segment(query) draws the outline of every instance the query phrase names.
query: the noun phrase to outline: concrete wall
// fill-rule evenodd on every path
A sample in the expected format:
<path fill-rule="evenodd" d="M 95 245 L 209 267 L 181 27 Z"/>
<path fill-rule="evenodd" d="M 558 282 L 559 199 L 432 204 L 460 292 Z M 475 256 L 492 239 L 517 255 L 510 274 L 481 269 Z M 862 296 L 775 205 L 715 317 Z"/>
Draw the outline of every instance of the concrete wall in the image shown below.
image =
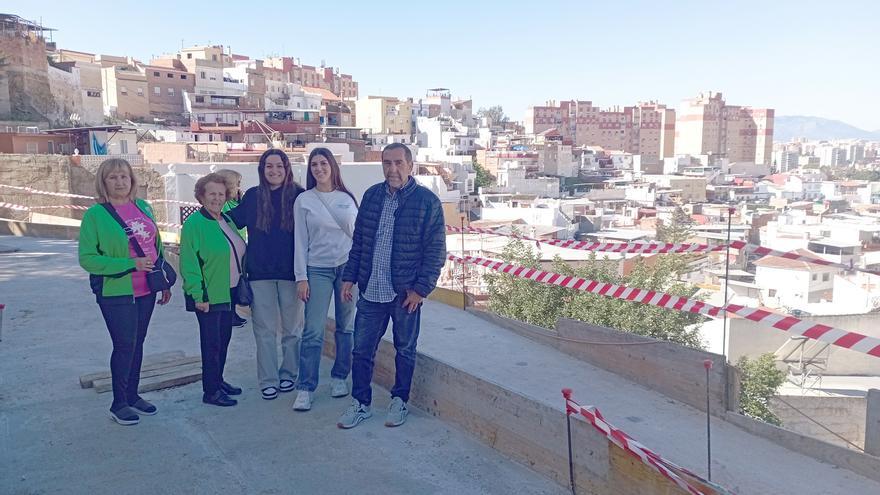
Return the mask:
<path fill-rule="evenodd" d="M 790 333 L 761 325 L 752 321 L 739 318 L 729 319 L 729 360 L 734 363 L 742 356 L 753 358 L 767 352 L 774 352 L 789 339 Z M 880 359 L 866 354 L 838 347 L 832 345 L 826 375 L 880 375 Z M 869 313 L 861 315 L 829 316 L 812 316 L 805 318 L 810 321 L 829 325 L 866 335 L 880 338 L 880 313 Z"/>
<path fill-rule="evenodd" d="M 738 409 L 738 380 L 732 367 L 726 365 L 722 356 L 668 342 L 566 319 L 559 319 L 556 332 L 499 316 L 488 312 L 472 311 L 477 315 L 526 337 L 556 348 L 565 353 L 589 363 L 612 372 L 700 410 L 706 411 L 706 373 L 703 363 L 706 358 L 712 360 L 714 365 L 709 374 L 710 407 L 713 414 L 723 415 L 725 411 Z M 619 345 L 601 344 L 608 342 L 623 343 Z"/>
<path fill-rule="evenodd" d="M 410 403 L 435 416 L 459 426 L 493 448 L 564 486 L 569 485 L 565 414 L 561 395 L 557 409 L 455 368 L 420 352 L 414 376 Z M 674 484 L 609 441 L 585 421 L 573 417 L 572 434 L 574 468 L 577 493 L 608 495 L 676 494 L 680 491 Z M 389 389 L 394 382 L 394 347 L 389 341 L 381 340 L 377 354 L 373 382 Z M 332 321 L 327 322 L 324 353 L 329 356 L 335 355 Z M 707 495 L 717 493 L 710 488 L 697 485 Z"/>
<path fill-rule="evenodd" d="M 48 155 L 0 154 L 0 185 L 26 186 L 45 191 L 68 193 L 91 196 L 95 195 L 95 173 L 83 167 L 72 164 L 68 156 Z M 68 198 L 45 195 L 37 195 L 0 187 L 0 201 L 32 207 L 37 206 L 75 205 L 89 206 L 95 203 L 92 199 Z M 138 196 L 144 198 L 165 198 L 164 180 L 150 168 L 134 167 L 134 172 L 139 184 Z M 41 209 L 40 213 L 64 217 L 82 219 L 82 210 L 58 209 Z M 3 209 L 2 217 L 16 220 L 27 220 L 29 213 Z M 166 221 L 165 215 L 157 208 L 157 221 Z"/>
<path fill-rule="evenodd" d="M 785 429 L 825 441 L 832 444 L 851 449 L 850 445 L 821 427 L 779 400 L 780 398 L 841 436 L 860 447 L 864 447 L 866 416 L 866 400 L 864 396 L 860 397 L 798 396 L 786 395 L 772 400 L 771 409 L 780 418 Z"/>

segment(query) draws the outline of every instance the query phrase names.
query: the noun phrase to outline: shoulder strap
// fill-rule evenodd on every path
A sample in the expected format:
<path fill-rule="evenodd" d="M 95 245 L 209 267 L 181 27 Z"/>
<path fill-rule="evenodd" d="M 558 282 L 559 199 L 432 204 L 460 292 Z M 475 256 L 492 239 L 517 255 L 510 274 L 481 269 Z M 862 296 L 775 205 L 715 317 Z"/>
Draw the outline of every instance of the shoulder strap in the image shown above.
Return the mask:
<path fill-rule="evenodd" d="M 135 238 L 132 230 L 122 219 L 110 203 L 102 203 L 102 205 L 116 222 L 122 227 L 127 237 L 130 244 L 137 256 L 142 258 L 146 256 L 143 250 Z"/>
<path fill-rule="evenodd" d="M 346 224 L 343 223 L 332 209 L 323 196 L 320 192 L 314 190 L 314 193 L 318 198 L 321 202 L 326 210 L 331 216 L 340 228 L 349 238 L 353 239 L 353 233 L 349 229 Z"/>
<path fill-rule="evenodd" d="M 236 248 L 234 243 L 226 233 L 224 229 L 218 225 L 221 232 L 227 240 L 232 249 L 236 264 L 240 275 L 244 275 Z M 224 213 L 221 213 L 222 221 L 229 223 L 228 218 Z"/>

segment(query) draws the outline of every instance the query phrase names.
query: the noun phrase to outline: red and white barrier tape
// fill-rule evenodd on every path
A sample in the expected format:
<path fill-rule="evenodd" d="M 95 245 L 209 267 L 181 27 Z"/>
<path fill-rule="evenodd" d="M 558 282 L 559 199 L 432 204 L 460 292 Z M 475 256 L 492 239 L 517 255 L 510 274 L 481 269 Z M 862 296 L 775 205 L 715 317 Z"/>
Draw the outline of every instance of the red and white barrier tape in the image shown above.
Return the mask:
<path fill-rule="evenodd" d="M 94 196 L 89 196 L 67 193 L 62 193 L 38 190 L 36 189 L 24 186 L 16 186 L 6 185 L 0 184 L 0 188 L 4 188 L 23 191 L 33 194 L 44 195 L 48 195 L 60 197 L 75 198 L 95 200 Z"/>
<path fill-rule="evenodd" d="M 87 210 L 90 208 L 86 206 L 72 205 L 37 206 L 27 206 L 14 204 L 10 203 L 0 202 L 0 209 L 6 208 L 18 211 L 31 211 L 43 209 L 48 209 L 61 208 L 79 210 Z M 157 225 L 161 227 L 177 228 L 181 228 L 180 224 L 164 222 L 156 222 Z"/>
<path fill-rule="evenodd" d="M 663 243 L 626 242 L 622 243 L 548 239 L 538 239 L 516 234 L 501 233 L 491 229 L 465 228 L 446 226 L 447 231 L 459 233 L 480 233 L 508 237 L 570 249 L 603 252 L 646 254 L 693 254 L 726 251 L 727 244 L 713 245 L 690 243 L 677 244 Z M 839 268 L 844 270 L 857 271 L 880 276 L 880 272 L 856 267 L 851 264 L 836 263 L 816 257 L 805 256 L 794 252 L 785 252 L 751 244 L 741 241 L 732 241 L 729 248 L 741 250 L 760 256 L 770 255 L 814 264 Z"/>
<path fill-rule="evenodd" d="M 179 204 L 187 206 L 192 206 L 201 207 L 200 203 L 169 199 L 155 199 L 153 200 L 148 200 L 148 202 L 153 203 L 166 203 Z"/>
<path fill-rule="evenodd" d="M 634 288 L 539 270 L 479 257 L 447 255 L 447 259 L 454 262 L 473 264 L 520 278 L 609 297 L 678 311 L 695 313 L 717 318 L 724 311 L 764 325 L 877 357 L 880 357 L 880 339 L 800 319 L 796 317 L 777 314 L 761 309 L 751 308 L 733 304 L 720 307 L 697 300 L 650 290 Z"/>
<path fill-rule="evenodd" d="M 563 393 L 566 403 L 566 415 L 579 414 L 585 418 L 595 429 L 601 433 L 610 441 L 630 454 L 636 457 L 649 467 L 658 472 L 688 493 L 695 495 L 704 495 L 702 491 L 696 488 L 683 478 L 682 473 L 706 483 L 703 479 L 691 472 L 665 459 L 637 441 L 621 430 L 608 423 L 597 408 L 593 406 L 582 406 L 571 399 L 571 389 L 564 389 Z"/>
<path fill-rule="evenodd" d="M 31 194 L 56 196 L 59 197 L 86 199 L 95 200 L 95 197 L 69 193 L 62 193 L 39 190 L 24 186 L 15 186 L 0 184 L 0 188 L 5 188 L 27 192 Z M 190 206 L 201 206 L 199 203 L 183 201 L 171 199 L 156 199 L 154 200 L 149 200 L 150 203 L 172 203 Z"/>
<path fill-rule="evenodd" d="M 0 208 L 4 208 L 8 209 L 24 211 L 29 211 L 29 208 L 25 206 L 9 203 L 4 202 L 0 202 Z"/>

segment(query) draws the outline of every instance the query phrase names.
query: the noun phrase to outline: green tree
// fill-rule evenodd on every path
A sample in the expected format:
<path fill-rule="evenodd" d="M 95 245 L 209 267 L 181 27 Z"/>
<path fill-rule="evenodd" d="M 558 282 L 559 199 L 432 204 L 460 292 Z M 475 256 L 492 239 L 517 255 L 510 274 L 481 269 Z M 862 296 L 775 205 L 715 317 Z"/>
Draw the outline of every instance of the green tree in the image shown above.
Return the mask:
<path fill-rule="evenodd" d="M 744 356 L 739 359 L 736 366 L 741 373 L 740 411 L 745 415 L 777 426 L 781 426 L 781 420 L 770 410 L 769 403 L 771 398 L 776 395 L 777 389 L 785 380 L 785 374 L 775 367 L 774 357 L 772 353 L 767 353 L 754 360 L 750 360 Z"/>
<path fill-rule="evenodd" d="M 694 325 L 703 320 L 700 315 L 667 310 L 643 304 L 620 300 L 518 278 L 505 274 L 493 273 L 486 276 L 490 293 L 489 306 L 492 311 L 504 316 L 548 328 L 553 328 L 560 317 L 569 318 L 622 331 L 670 341 L 696 348 L 702 347 L 701 339 Z M 557 257 L 551 269 L 556 273 L 638 288 L 660 291 L 675 295 L 692 297 L 697 289 L 677 280 L 677 261 L 672 257 L 658 257 L 653 267 L 641 261 L 628 276 L 618 276 L 616 262 L 599 259 L 593 254 L 586 266 L 574 268 Z M 510 263 L 533 268 L 540 268 L 539 257 L 529 246 L 518 240 L 512 240 L 503 251 L 500 258 Z"/>
<path fill-rule="evenodd" d="M 673 213 L 673 217 L 668 224 L 658 221 L 656 232 L 657 241 L 669 243 L 681 243 L 685 242 L 694 235 L 693 227 L 695 223 L 692 217 L 679 206 L 677 206 Z"/>
<path fill-rule="evenodd" d="M 493 124 L 500 124 L 507 121 L 508 119 L 503 110 L 502 106 L 497 105 L 487 108 L 480 108 L 477 112 L 477 116 L 482 118 L 484 117 L 488 117 L 490 121 L 490 125 Z"/>
<path fill-rule="evenodd" d="M 473 167 L 476 174 L 475 187 L 477 190 L 481 187 L 485 187 L 490 186 L 495 184 L 496 178 L 492 175 L 481 165 L 474 160 Z"/>

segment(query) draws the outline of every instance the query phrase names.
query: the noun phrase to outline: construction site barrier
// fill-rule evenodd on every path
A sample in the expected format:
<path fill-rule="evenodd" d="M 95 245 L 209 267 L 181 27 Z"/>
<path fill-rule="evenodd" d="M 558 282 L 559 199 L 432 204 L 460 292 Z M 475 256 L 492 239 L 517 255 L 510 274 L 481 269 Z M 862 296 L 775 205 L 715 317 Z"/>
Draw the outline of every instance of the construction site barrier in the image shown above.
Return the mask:
<path fill-rule="evenodd" d="M 566 415 L 570 416 L 574 414 L 585 418 L 593 427 L 610 441 L 674 483 L 685 492 L 694 495 L 708 495 L 687 478 L 695 480 L 701 484 L 712 488 L 716 493 L 723 494 L 730 493 L 723 488 L 666 459 L 640 443 L 623 431 L 610 424 L 595 406 L 582 406 L 572 399 L 572 390 L 567 388 L 562 390 L 562 392 L 566 405 Z"/>
<path fill-rule="evenodd" d="M 717 318 L 725 312 L 774 328 L 880 358 L 880 339 L 800 319 L 796 317 L 773 313 L 766 310 L 731 304 L 720 307 L 694 299 L 673 295 L 651 290 L 634 288 L 572 276 L 568 276 L 533 268 L 529 268 L 480 257 L 447 255 L 447 259 L 456 263 L 480 266 L 519 278 L 591 293 L 606 297 L 640 303 L 672 310 L 695 313 Z"/>
<path fill-rule="evenodd" d="M 682 243 L 678 244 L 649 242 L 607 242 L 585 241 L 550 239 L 537 239 L 513 233 L 509 234 L 498 232 L 492 229 L 446 226 L 446 231 L 460 233 L 476 233 L 506 237 L 569 249 L 599 252 L 608 252 L 634 254 L 700 254 L 725 251 L 729 248 L 743 251 L 760 256 L 770 255 L 792 260 L 803 261 L 808 263 L 839 268 L 844 270 L 855 271 L 876 275 L 880 275 L 880 271 L 871 270 L 854 266 L 853 263 L 846 264 L 833 262 L 816 257 L 807 256 L 794 252 L 781 251 L 740 241 L 732 241 L 728 244 L 713 245 L 693 243 Z"/>

